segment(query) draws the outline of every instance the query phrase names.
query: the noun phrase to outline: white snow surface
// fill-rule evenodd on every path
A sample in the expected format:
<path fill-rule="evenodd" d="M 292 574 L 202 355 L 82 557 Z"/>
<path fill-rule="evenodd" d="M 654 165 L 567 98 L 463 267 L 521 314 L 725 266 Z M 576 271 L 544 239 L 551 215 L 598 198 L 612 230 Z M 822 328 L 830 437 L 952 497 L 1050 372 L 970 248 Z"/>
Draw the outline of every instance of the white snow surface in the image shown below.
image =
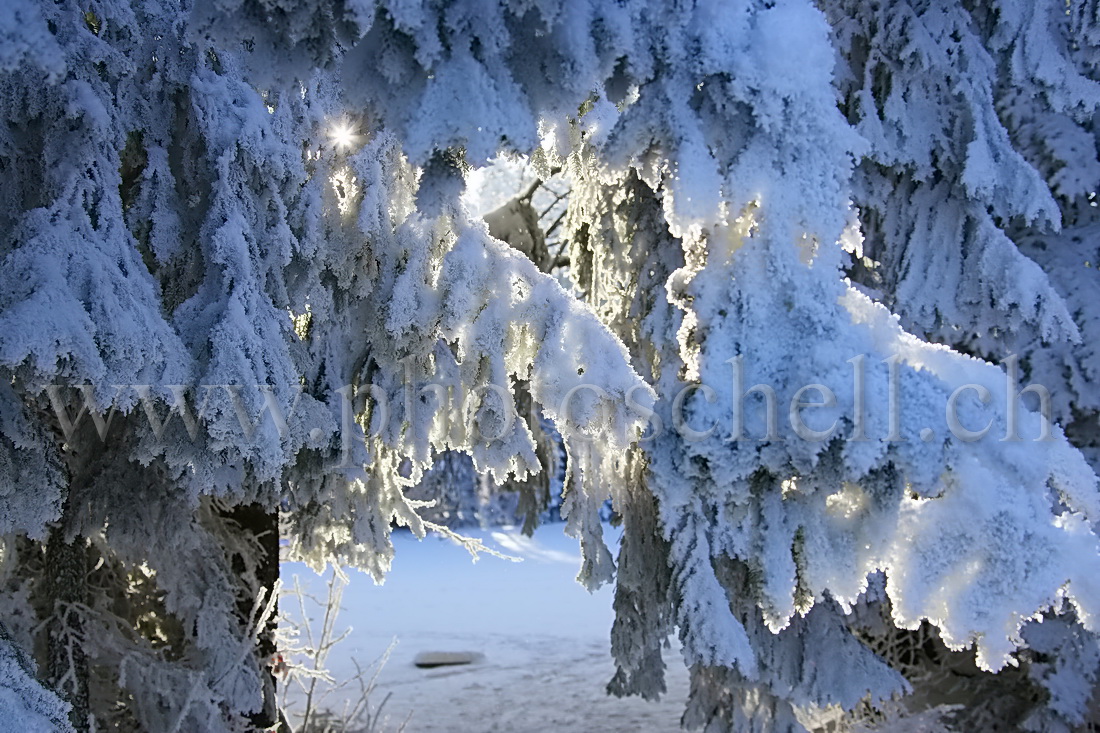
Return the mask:
<path fill-rule="evenodd" d="M 380 673 L 373 705 L 390 695 L 383 709 L 391 731 L 411 714 L 405 729 L 409 733 L 449 732 L 490 733 L 677 731 L 688 690 L 688 679 L 675 638 L 666 654 L 668 692 L 657 702 L 608 696 L 604 687 L 615 671 L 607 639 L 613 618 L 611 586 L 589 593 L 574 580 L 582 562 L 576 541 L 563 535 L 560 523 L 540 527 L 531 539 L 512 527 L 464 530 L 461 534 L 482 539 L 487 546 L 522 560 L 514 562 L 486 555 L 474 564 L 465 549 L 432 534 L 421 542 L 407 532 L 394 532 L 395 560 L 384 585 L 376 586 L 369 576 L 352 571 L 336 629 L 351 627 L 350 635 L 333 651 L 328 666 L 337 681 L 352 677 L 355 659 L 365 668 L 380 657 L 394 638 L 398 643 Z M 417 669 L 412 659 L 423 651 L 474 651 L 484 654 L 484 660 L 473 665 Z M 299 577 L 303 590 L 324 598 L 326 580 L 299 563 L 284 563 L 283 578 Z M 604 525 L 605 536 L 613 548 L 622 530 Z M 332 697 L 327 705 L 340 708 L 340 697 Z"/>

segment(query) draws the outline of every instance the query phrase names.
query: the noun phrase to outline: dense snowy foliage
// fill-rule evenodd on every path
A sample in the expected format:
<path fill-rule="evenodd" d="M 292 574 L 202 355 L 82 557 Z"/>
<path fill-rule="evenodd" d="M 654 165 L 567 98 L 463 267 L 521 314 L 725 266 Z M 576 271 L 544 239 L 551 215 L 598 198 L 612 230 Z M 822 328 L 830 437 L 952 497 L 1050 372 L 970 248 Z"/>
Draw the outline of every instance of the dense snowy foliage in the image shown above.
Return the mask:
<path fill-rule="evenodd" d="M 53 693 L 43 688 L 35 676 L 33 664 L 0 627 L 0 704 L 4 713 L 4 724 L 10 730 L 33 731 L 72 731 L 67 715 L 68 706 Z"/>
<path fill-rule="evenodd" d="M 684 723 L 710 731 L 791 730 L 872 715 L 909 691 L 932 711 L 947 701 L 919 685 L 940 662 L 891 654 L 906 634 L 923 634 L 985 675 L 1023 663 L 1034 704 L 1012 714 L 1034 729 L 1057 730 L 1084 721 L 1100 655 L 1100 501 L 1095 476 L 1099 430 L 1095 115 L 1100 104 L 1100 13 L 1093 3 L 885 3 L 585 1 L 129 0 L 8 0 L 0 10 L 0 522 L 4 534 L 2 610 L 15 643 L 39 653 L 41 676 L 69 702 L 77 730 L 227 731 L 276 722 L 266 656 L 273 607 L 272 538 L 281 531 L 295 559 L 352 564 L 382 579 L 392 560 L 391 526 L 450 532 L 414 493 L 438 456 L 465 452 L 484 481 L 527 486 L 527 515 L 536 515 L 563 448 L 561 515 L 583 549 L 581 583 L 616 583 L 614 694 L 660 695 L 665 638 L 678 632 L 693 681 Z M 541 177 L 562 174 L 572 187 L 562 233 L 575 295 L 547 271 L 556 265 L 528 207 L 479 221 L 461 202 L 467 173 L 501 155 L 526 158 Z M 625 529 L 617 561 L 603 541 L 599 512 L 609 495 Z M 1007 692 L 968 699 L 970 722 L 995 714 Z M 528 236 L 505 237 L 508 220 L 523 224 Z"/>

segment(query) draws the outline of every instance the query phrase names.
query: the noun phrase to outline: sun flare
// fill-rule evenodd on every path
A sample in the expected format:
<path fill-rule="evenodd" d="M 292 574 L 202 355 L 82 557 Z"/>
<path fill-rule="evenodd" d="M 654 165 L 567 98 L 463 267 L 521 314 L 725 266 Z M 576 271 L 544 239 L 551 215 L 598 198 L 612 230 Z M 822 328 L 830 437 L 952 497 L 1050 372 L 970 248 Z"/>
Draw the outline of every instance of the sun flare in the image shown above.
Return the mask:
<path fill-rule="evenodd" d="M 350 148 L 355 142 L 357 136 L 354 130 L 350 124 L 344 122 L 336 124 L 330 131 L 329 136 L 334 145 L 338 148 L 345 149 Z"/>

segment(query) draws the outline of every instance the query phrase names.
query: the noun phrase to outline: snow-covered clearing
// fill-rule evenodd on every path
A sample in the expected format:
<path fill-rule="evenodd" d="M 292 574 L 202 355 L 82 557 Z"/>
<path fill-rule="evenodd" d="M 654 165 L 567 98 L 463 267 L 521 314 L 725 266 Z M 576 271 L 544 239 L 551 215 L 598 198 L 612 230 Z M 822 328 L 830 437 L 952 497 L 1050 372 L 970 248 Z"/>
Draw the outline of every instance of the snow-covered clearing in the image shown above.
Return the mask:
<path fill-rule="evenodd" d="M 398 643 L 380 673 L 378 687 L 371 700 L 376 704 L 389 694 L 384 710 L 393 728 L 411 713 L 407 732 L 538 733 L 561 731 L 677 731 L 687 692 L 687 676 L 677 647 L 666 651 L 669 693 L 659 702 L 613 698 L 602 691 L 615 670 L 608 649 L 608 636 L 613 617 L 611 587 L 589 594 L 573 580 L 581 563 L 576 541 L 562 535 L 563 524 L 544 526 L 529 540 L 515 528 L 473 529 L 462 533 L 480 538 L 490 547 L 523 560 L 512 562 L 485 555 L 475 564 L 464 549 L 433 535 L 420 542 L 406 532 L 395 533 L 396 558 L 385 584 L 377 587 L 367 575 L 352 571 L 337 627 L 352 627 L 351 633 L 334 651 L 328 665 L 337 680 L 353 676 L 355 659 L 365 666 L 377 659 L 395 637 Z M 423 651 L 474 651 L 484 654 L 484 660 L 473 665 L 418 669 L 412 659 Z M 323 598 L 326 582 L 301 564 L 285 563 L 282 577 L 299 576 L 304 589 Z M 604 526 L 609 543 L 616 542 L 619 530 Z"/>

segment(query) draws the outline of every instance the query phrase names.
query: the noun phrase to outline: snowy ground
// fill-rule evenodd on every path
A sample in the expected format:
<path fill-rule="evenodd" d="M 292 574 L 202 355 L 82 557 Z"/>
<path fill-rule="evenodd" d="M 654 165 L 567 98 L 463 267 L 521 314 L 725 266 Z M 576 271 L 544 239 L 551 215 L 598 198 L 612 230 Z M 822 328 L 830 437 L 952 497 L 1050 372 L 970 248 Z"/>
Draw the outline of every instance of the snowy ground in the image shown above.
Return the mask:
<path fill-rule="evenodd" d="M 562 525 L 549 525 L 528 539 L 512 528 L 466 531 L 499 551 L 524 559 L 515 563 L 485 555 L 475 565 L 466 551 L 443 539 L 430 537 L 421 543 L 406 533 L 395 534 L 396 556 L 391 574 L 383 586 L 375 586 L 369 577 L 355 572 L 346 590 L 337 627 L 354 627 L 347 639 L 335 649 L 328 665 L 337 680 L 354 674 L 353 658 L 366 666 L 379 657 L 395 637 L 398 642 L 378 678 L 378 687 L 372 697 L 376 704 L 389 693 L 384 709 L 392 730 L 411 713 L 407 732 L 488 733 L 498 731 L 511 733 L 676 731 L 687 692 L 687 676 L 677 649 L 667 651 L 669 693 L 658 703 L 608 697 L 603 690 L 614 669 L 608 650 L 608 632 L 613 618 L 610 587 L 591 595 L 574 581 L 580 562 L 576 541 L 563 536 Z M 418 669 L 411 660 L 422 651 L 475 651 L 484 655 L 483 661 L 467 666 Z M 298 574 L 303 585 L 316 595 L 324 596 L 324 581 L 303 566 L 286 563 L 283 578 Z M 617 540 L 618 530 L 605 528 L 608 542 Z"/>

